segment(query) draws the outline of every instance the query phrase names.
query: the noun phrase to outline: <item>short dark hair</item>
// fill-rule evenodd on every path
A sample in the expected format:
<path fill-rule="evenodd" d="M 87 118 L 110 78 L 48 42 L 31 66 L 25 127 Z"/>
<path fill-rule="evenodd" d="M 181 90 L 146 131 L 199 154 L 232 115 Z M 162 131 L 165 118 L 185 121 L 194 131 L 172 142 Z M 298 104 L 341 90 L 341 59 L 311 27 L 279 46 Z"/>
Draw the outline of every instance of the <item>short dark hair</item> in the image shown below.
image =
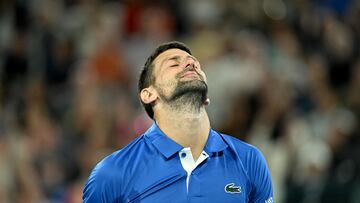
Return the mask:
<path fill-rule="evenodd" d="M 185 51 L 190 54 L 192 54 L 189 48 L 183 43 L 176 41 L 172 41 L 170 42 L 164 43 L 158 46 L 147 59 L 141 71 L 138 83 L 138 92 L 139 96 L 142 89 L 149 87 L 151 85 L 155 82 L 155 77 L 153 74 L 153 68 L 154 66 L 153 62 L 159 55 L 167 50 L 172 49 L 179 49 Z M 145 109 L 145 110 L 149 117 L 153 119 L 154 114 L 153 109 L 153 104 L 145 104 L 140 97 L 140 101 Z"/>

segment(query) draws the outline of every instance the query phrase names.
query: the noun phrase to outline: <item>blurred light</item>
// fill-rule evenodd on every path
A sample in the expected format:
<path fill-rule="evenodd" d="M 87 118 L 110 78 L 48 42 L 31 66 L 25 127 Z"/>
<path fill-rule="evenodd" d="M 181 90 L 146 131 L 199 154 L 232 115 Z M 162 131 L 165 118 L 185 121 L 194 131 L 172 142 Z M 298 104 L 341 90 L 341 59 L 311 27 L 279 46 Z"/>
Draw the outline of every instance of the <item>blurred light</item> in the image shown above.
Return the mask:
<path fill-rule="evenodd" d="M 264 0 L 263 3 L 263 9 L 265 14 L 272 19 L 277 20 L 283 20 L 286 16 L 287 11 L 286 6 L 282 0 Z"/>

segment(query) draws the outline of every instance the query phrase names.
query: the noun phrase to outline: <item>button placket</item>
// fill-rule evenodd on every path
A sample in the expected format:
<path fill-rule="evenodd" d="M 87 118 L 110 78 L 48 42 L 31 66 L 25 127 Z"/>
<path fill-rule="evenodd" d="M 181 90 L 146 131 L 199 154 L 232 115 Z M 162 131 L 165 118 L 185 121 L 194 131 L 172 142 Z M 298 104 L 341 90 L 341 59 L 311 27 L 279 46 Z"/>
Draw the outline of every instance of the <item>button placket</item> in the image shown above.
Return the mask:
<path fill-rule="evenodd" d="M 181 153 L 181 158 L 185 158 L 186 157 L 186 153 L 184 152 Z"/>
<path fill-rule="evenodd" d="M 189 179 L 193 179 L 192 176 L 194 176 L 198 173 L 197 167 L 209 157 L 207 153 L 204 150 L 201 154 L 197 161 L 195 162 L 192 155 L 190 148 L 185 148 L 178 152 L 180 159 L 181 163 L 184 169 L 187 173 L 187 177 L 186 182 L 187 191 L 189 192 L 190 184 L 193 185 L 191 182 L 193 182 Z M 197 189 L 193 189 L 191 190 L 195 190 Z M 193 188 L 197 188 L 197 185 L 196 187 Z M 190 191 L 193 192 L 195 191 Z"/>

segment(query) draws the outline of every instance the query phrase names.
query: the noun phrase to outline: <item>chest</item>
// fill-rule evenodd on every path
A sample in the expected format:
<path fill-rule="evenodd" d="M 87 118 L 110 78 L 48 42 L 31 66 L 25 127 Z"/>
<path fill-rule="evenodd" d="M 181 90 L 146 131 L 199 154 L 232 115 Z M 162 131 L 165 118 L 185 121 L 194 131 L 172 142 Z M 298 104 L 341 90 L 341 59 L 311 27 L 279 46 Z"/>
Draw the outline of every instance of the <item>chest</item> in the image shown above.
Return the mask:
<path fill-rule="evenodd" d="M 241 166 L 236 160 L 230 159 L 224 156 L 212 156 L 198 165 L 189 175 L 184 169 L 178 157 L 162 162 L 144 164 L 138 168 L 128 183 L 128 189 L 124 195 L 124 202 L 139 202 L 143 203 L 152 202 L 187 202 L 191 203 L 204 202 L 238 202 L 247 202 L 250 191 L 250 185 L 248 181 L 246 173 Z"/>

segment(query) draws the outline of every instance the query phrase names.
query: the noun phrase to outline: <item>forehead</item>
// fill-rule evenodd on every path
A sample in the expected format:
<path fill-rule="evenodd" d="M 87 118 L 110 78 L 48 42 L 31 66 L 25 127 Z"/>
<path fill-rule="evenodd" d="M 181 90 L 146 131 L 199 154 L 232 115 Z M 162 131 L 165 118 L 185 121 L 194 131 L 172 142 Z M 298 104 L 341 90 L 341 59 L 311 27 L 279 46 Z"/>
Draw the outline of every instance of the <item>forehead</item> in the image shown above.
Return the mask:
<path fill-rule="evenodd" d="M 162 63 L 165 60 L 171 57 L 176 56 L 186 56 L 190 55 L 189 53 L 183 50 L 176 48 L 171 48 L 173 49 L 169 49 L 163 52 L 156 57 L 154 61 L 154 65 L 157 66 L 157 65 Z"/>

